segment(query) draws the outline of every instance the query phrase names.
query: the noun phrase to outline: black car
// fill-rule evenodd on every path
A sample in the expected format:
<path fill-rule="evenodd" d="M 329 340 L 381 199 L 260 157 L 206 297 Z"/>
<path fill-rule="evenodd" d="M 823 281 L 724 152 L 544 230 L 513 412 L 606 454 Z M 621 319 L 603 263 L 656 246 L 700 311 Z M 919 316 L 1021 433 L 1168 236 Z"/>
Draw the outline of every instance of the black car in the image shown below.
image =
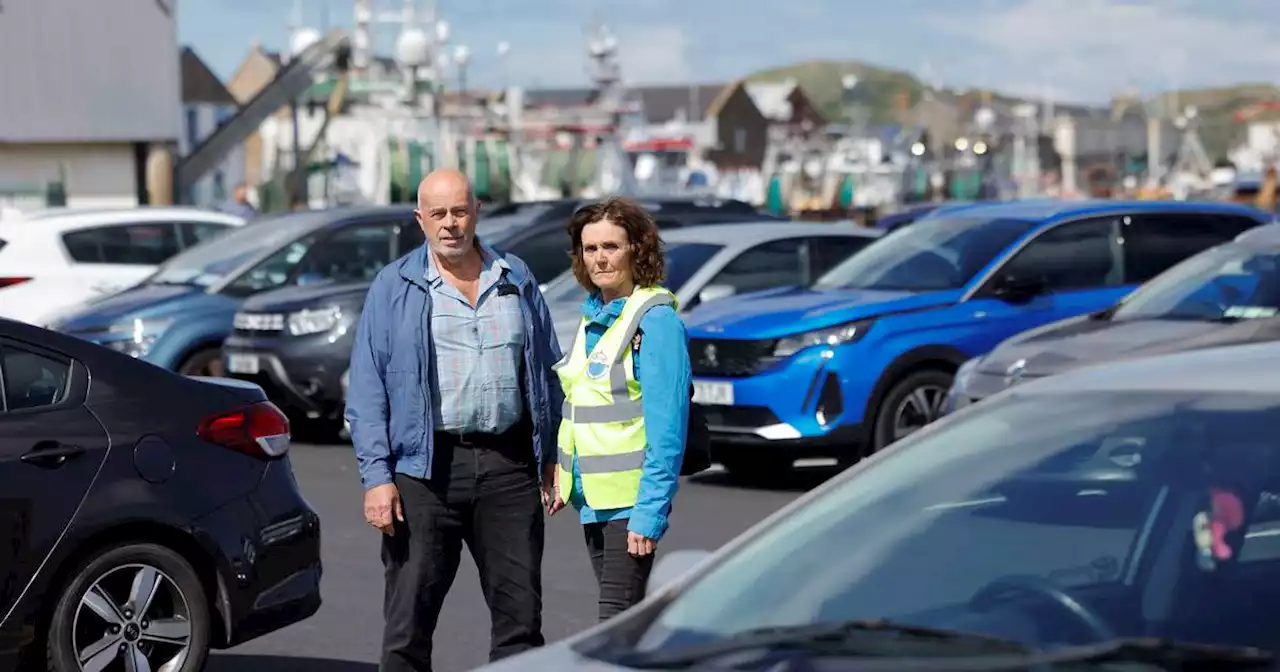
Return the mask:
<path fill-rule="evenodd" d="M 320 520 L 299 491 L 289 462 L 290 426 L 284 414 L 257 387 L 237 381 L 180 376 L 107 348 L 25 324 L 0 319 L 0 534 L 7 542 L 0 545 L 0 670 L 202 669 L 210 648 L 226 648 L 309 617 L 321 606 Z"/>
<path fill-rule="evenodd" d="M 327 279 L 318 276 L 313 284 L 286 287 L 247 298 L 234 319 L 234 330 L 222 344 L 223 360 L 228 362 L 228 374 L 260 385 L 301 426 L 315 433 L 317 439 L 332 437 L 341 430 L 346 388 L 346 374 L 355 328 L 372 276 L 353 282 L 351 277 L 332 275 Z M 570 200 L 533 204 L 512 214 L 480 219 L 477 233 L 494 248 L 515 254 L 528 264 L 537 280 L 547 283 L 569 268 L 565 226 L 574 209 L 586 201 Z M 669 199 L 658 201 L 641 201 L 664 229 L 712 223 L 726 224 L 777 218 L 760 215 L 747 204 L 737 201 L 700 201 L 693 199 Z M 415 240 L 423 240 L 420 231 Z"/>
<path fill-rule="evenodd" d="M 230 375 L 260 385 L 271 399 L 287 411 L 300 429 L 307 429 L 318 441 L 331 438 L 341 431 L 347 384 L 347 371 L 356 327 L 370 284 L 366 281 L 305 287 L 292 287 L 249 298 L 236 316 L 233 333 L 224 341 L 223 352 L 228 361 L 254 358 L 253 374 L 234 370 Z"/>
<path fill-rule="evenodd" d="M 984 356 L 967 362 L 958 372 L 949 397 L 949 408 L 966 406 L 1020 382 L 1102 362 L 1214 347 L 1280 340 L 1280 224 L 1250 229 L 1232 242 L 1206 250 L 1156 276 L 1109 309 L 1093 314 L 1057 322 L 1012 337 Z"/>

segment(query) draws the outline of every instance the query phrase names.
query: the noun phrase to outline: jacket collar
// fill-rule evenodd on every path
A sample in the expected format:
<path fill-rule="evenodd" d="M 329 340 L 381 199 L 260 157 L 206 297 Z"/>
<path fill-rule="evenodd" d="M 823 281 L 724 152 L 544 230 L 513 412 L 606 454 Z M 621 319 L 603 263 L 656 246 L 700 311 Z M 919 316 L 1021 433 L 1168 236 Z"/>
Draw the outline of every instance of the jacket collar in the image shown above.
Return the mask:
<path fill-rule="evenodd" d="M 626 303 L 628 297 L 621 297 L 605 304 L 599 292 L 592 292 L 583 302 L 581 309 L 583 316 L 591 322 L 599 324 L 607 328 L 612 325 L 621 314 Z"/>
<path fill-rule="evenodd" d="M 401 278 L 424 289 L 429 291 L 428 268 L 434 269 L 429 259 L 429 246 L 425 243 L 415 250 L 401 258 L 397 265 Z M 521 264 L 511 264 L 507 259 L 478 237 L 476 241 L 486 259 L 492 259 L 507 271 L 507 277 L 523 291 L 529 286 L 529 278 Z"/>

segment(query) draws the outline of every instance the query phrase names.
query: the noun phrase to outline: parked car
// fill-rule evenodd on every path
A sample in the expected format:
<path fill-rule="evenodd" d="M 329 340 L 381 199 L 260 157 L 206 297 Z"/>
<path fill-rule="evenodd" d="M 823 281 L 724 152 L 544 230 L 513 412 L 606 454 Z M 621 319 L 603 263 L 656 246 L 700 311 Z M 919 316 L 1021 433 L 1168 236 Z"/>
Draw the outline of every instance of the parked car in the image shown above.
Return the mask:
<path fill-rule="evenodd" d="M 573 213 L 590 199 L 573 198 L 561 200 L 499 206 L 493 216 L 481 215 L 481 226 L 510 231 L 510 235 L 503 235 L 502 249 L 515 254 L 527 263 L 534 278 L 544 284 L 557 277 L 569 268 L 568 246 L 565 228 Z M 744 201 L 704 197 L 670 197 L 637 199 L 655 218 L 661 228 L 666 229 L 703 224 L 734 223 L 745 221 L 786 221 L 782 217 L 762 212 Z M 492 244 L 498 244 L 492 233 L 485 237 Z"/>
<path fill-rule="evenodd" d="M 671 551 L 657 561 L 646 600 L 613 619 L 560 642 L 480 669 L 495 672 L 534 670 L 724 669 L 757 670 L 1272 669 L 1280 617 L 1272 607 L 1280 596 L 1280 444 L 1273 439 L 1280 414 L 1280 345 L 1266 344 L 1183 353 L 1083 369 L 1027 384 L 949 417 L 811 491 L 715 552 Z"/>
<path fill-rule="evenodd" d="M 837 457 L 849 463 L 905 436 L 937 418 L 958 366 L 1017 333 L 1066 318 L 1101 310 L 1179 261 L 1271 220 L 1271 216 L 1247 207 L 1221 203 L 1069 201 L 1060 202 L 1013 202 L 965 208 L 950 215 L 930 217 L 883 237 L 820 278 L 812 288 L 762 291 L 708 304 L 687 315 L 697 403 L 703 404 L 715 438 L 738 445 L 722 450 L 725 468 L 750 475 L 771 475 L 802 457 Z"/>
<path fill-rule="evenodd" d="M 394 206 L 302 211 L 260 218 L 250 225 L 207 245 L 198 246 L 170 260 L 144 282 L 124 292 L 94 302 L 55 321 L 51 328 L 88 340 L 172 370 L 191 375 L 221 375 L 225 372 L 220 346 L 232 329 L 234 316 L 244 298 L 280 287 L 371 278 L 387 263 L 422 243 L 423 235 L 413 219 L 411 206 Z"/>
<path fill-rule="evenodd" d="M 53 315 L 97 297 L 110 295 L 132 286 L 154 272 L 159 265 L 180 252 L 246 223 L 233 215 L 187 208 L 147 207 L 142 208 L 93 210 L 60 209 L 0 222 L 0 317 L 42 325 Z"/>
<path fill-rule="evenodd" d="M 662 237 L 666 247 L 666 279 L 663 285 L 676 295 L 680 312 L 685 313 L 706 302 L 740 293 L 781 286 L 806 286 L 879 236 L 881 232 L 847 223 L 790 223 L 781 226 L 776 222 L 749 222 L 733 225 L 730 230 L 721 225 L 687 227 L 663 232 Z M 579 285 L 570 269 L 548 284 L 544 294 L 553 316 L 560 344 L 568 344 L 582 319 L 581 306 L 587 291 Z"/>
<path fill-rule="evenodd" d="M 289 462 L 290 428 L 286 418 L 257 387 L 233 380 L 185 378 L 83 341 L 23 323 L 0 319 L 0 533 L 7 542 L 0 544 L 0 669 L 99 670 L 201 670 L 210 648 L 226 648 L 305 619 L 321 606 L 320 520 L 299 491 Z"/>
<path fill-rule="evenodd" d="M 958 369 L 943 411 L 967 406 L 1015 384 L 1095 363 L 1220 346 L 1280 340 L 1280 224 L 1250 230 L 1234 241 L 1200 253 L 1162 273 L 1113 306 L 1094 313 L 1057 322 L 1012 337 L 986 355 L 969 360 Z"/>
<path fill-rule="evenodd" d="M 298 423 L 322 440 L 335 437 L 342 431 L 348 378 L 347 374 L 356 326 L 370 285 L 367 281 L 283 288 L 248 298 L 235 315 L 233 332 L 223 342 L 223 355 L 228 375 L 257 384 Z"/>

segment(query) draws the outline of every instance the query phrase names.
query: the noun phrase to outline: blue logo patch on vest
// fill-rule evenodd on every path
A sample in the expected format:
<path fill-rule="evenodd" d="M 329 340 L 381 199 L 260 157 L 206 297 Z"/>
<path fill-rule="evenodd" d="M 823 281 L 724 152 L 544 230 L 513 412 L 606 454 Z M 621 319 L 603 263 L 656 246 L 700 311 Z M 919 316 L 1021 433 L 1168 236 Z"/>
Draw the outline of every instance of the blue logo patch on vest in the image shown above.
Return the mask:
<path fill-rule="evenodd" d="M 595 380 L 602 378 L 608 371 L 608 366 L 607 355 L 601 351 L 597 351 L 591 355 L 588 361 L 586 374 L 588 378 Z"/>

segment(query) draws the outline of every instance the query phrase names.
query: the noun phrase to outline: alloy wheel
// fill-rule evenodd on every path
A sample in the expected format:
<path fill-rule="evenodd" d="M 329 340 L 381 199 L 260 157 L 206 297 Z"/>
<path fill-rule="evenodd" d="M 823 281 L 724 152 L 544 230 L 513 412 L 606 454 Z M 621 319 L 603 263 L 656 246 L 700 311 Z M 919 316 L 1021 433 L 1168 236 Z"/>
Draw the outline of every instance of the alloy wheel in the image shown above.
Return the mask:
<path fill-rule="evenodd" d="M 73 649 L 82 672 L 101 672 L 109 667 L 120 669 L 114 662 L 119 661 L 126 672 L 177 672 L 187 659 L 192 631 L 189 602 L 175 581 L 158 568 L 148 564 L 132 563 L 114 568 L 95 581 L 84 594 L 76 608 L 72 632 Z"/>
<path fill-rule="evenodd" d="M 922 385 L 915 388 L 900 401 L 894 411 L 892 435 L 895 442 L 902 439 L 941 417 L 941 411 L 946 399 L 947 390 L 935 385 Z"/>

